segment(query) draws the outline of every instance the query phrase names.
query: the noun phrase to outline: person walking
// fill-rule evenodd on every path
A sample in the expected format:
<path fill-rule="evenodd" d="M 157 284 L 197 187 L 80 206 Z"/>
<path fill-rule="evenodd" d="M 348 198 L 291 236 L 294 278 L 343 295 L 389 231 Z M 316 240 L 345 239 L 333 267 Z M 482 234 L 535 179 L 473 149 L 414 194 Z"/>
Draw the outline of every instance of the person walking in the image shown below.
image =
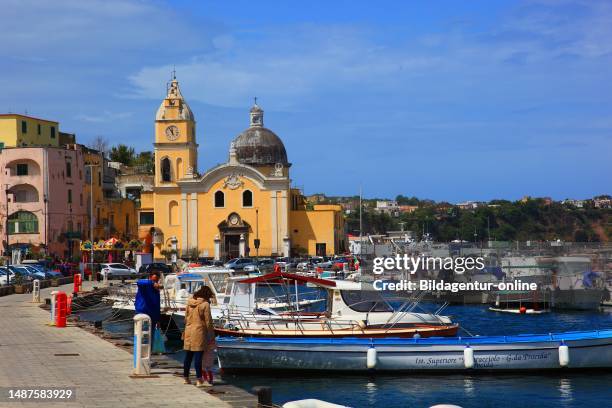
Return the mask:
<path fill-rule="evenodd" d="M 212 384 L 205 380 L 202 374 L 202 361 L 204 353 L 206 352 L 210 343 L 214 343 L 214 329 L 210 307 L 210 301 L 212 293 L 209 287 L 205 286 L 198 289 L 188 301 L 185 313 L 185 330 L 183 334 L 185 356 L 183 370 L 184 384 L 191 384 L 189 377 L 192 361 L 194 364 L 197 380 L 197 386 L 202 387 L 211 386 Z"/>

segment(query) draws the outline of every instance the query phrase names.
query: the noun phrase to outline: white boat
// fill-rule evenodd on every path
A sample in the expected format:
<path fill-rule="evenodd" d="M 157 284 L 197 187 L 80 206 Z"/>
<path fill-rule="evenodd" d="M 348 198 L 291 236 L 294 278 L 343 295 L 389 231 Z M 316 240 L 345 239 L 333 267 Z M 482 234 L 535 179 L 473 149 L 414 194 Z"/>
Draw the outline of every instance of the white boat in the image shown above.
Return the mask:
<path fill-rule="evenodd" d="M 255 277 L 232 280 L 232 290 L 226 310 L 227 316 L 223 317 L 221 327 L 217 329 L 217 333 L 229 336 L 308 337 L 344 337 L 348 336 L 371 337 L 383 337 L 387 336 L 412 337 L 418 332 L 421 337 L 434 336 L 452 336 L 457 333 L 458 325 L 453 323 L 450 318 L 437 313 L 417 312 L 419 299 L 407 299 L 399 308 L 393 308 L 370 283 L 339 280 L 329 280 L 281 272 Z M 285 313 L 268 313 L 255 305 L 255 294 L 258 286 L 268 284 L 282 284 L 290 291 L 294 286 L 296 295 L 298 283 L 321 288 L 327 292 L 326 310 L 322 312 L 306 312 L 300 309 Z"/>
<path fill-rule="evenodd" d="M 612 369 L 612 328 L 607 330 L 531 335 L 409 339 L 388 338 L 378 339 L 351 338 L 335 339 L 310 338 L 306 339 L 218 337 L 217 342 L 219 363 L 222 370 L 294 370 L 345 371 L 358 373 L 416 371 L 448 371 L 468 374 L 479 371 L 507 371 L 534 372 L 543 370 L 592 369 Z"/>
<path fill-rule="evenodd" d="M 489 307 L 488 311 L 501 312 L 499 313 L 522 314 L 541 314 L 550 313 L 550 309 L 543 309 L 523 308 L 525 309 L 517 308 L 509 308 L 493 307 Z"/>

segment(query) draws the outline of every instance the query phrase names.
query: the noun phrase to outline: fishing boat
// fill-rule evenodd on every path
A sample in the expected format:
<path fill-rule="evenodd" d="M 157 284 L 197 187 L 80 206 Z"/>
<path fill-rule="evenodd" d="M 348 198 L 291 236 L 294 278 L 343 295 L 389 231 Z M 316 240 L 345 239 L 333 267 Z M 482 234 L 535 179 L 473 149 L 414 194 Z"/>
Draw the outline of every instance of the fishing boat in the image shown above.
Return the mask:
<path fill-rule="evenodd" d="M 333 339 L 325 338 L 253 338 L 219 337 L 217 341 L 219 364 L 224 371 L 253 369 L 260 370 L 290 370 L 343 371 L 361 373 L 415 371 L 446 371 L 470 373 L 480 371 L 510 371 L 533 372 L 542 370 L 593 369 L 612 369 L 612 329 L 548 334 L 530 334 L 511 336 L 489 336 L 409 339 L 393 338 L 376 339 L 352 338 Z"/>
<path fill-rule="evenodd" d="M 346 337 L 410 337 L 455 336 L 459 327 L 449 317 L 440 315 L 441 308 L 435 313 L 420 313 L 415 311 L 418 306 L 419 299 L 409 299 L 397 308 L 392 307 L 372 285 L 367 283 L 339 280 L 329 280 L 282 272 L 276 272 L 271 274 L 232 281 L 232 294 L 226 309 L 227 315 L 216 329 L 217 334 L 224 336 L 245 337 L 339 338 Z M 257 287 L 268 283 L 283 284 L 288 294 L 294 290 L 297 297 L 297 284 L 303 284 L 324 289 L 327 293 L 326 310 L 319 312 L 308 312 L 300 309 L 297 302 L 294 310 L 280 313 L 271 312 L 256 305 L 254 293 Z"/>

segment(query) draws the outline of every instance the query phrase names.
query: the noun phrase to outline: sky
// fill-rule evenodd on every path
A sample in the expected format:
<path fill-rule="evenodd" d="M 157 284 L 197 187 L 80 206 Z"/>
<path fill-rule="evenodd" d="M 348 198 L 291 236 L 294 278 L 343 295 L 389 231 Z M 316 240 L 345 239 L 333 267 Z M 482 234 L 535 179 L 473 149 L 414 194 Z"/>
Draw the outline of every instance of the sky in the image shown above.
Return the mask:
<path fill-rule="evenodd" d="M 196 118 L 200 172 L 227 160 L 230 141 L 249 125 L 248 112 L 255 96 L 265 112 L 264 124 L 282 138 L 287 149 L 293 183 L 307 194 L 356 195 L 361 187 L 365 197 L 394 197 L 399 194 L 443 201 L 518 199 L 525 195 L 581 199 L 612 192 L 612 2 L 591 0 L 473 1 L 264 1 L 226 1 L 60 0 L 52 1 L 4 0 L 0 20 L 0 112 L 22 113 L 58 121 L 62 131 L 76 133 L 78 142 L 87 144 L 100 135 L 112 144 L 127 143 L 139 151 L 152 149 L 155 112 L 163 97 L 173 68 Z"/>

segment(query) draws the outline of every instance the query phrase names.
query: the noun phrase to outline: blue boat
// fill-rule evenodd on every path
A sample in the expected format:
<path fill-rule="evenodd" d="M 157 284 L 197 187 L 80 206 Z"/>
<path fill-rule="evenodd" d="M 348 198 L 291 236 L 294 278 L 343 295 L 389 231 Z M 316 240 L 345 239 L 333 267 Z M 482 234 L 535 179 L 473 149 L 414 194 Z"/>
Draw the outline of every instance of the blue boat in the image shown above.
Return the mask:
<path fill-rule="evenodd" d="M 456 372 L 491 371 L 526 371 L 582 369 L 612 369 L 612 329 L 604 330 L 506 336 L 485 336 L 442 338 L 346 338 L 336 339 L 314 338 L 303 339 L 287 338 L 263 338 L 219 337 L 217 341 L 220 367 L 225 370 L 267 369 L 274 370 L 316 370 L 357 372 L 390 371 L 452 371 Z"/>

